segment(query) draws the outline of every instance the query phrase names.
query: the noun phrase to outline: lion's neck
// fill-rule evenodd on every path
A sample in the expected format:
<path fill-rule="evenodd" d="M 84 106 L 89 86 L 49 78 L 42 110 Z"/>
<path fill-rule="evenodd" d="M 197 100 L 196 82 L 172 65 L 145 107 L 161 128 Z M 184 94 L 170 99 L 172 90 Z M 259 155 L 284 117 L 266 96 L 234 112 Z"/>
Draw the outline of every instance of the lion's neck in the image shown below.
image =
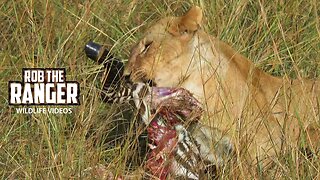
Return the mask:
<path fill-rule="evenodd" d="M 235 51 L 228 45 L 216 39 L 212 38 L 205 34 L 199 34 L 198 39 L 195 39 L 193 43 L 193 52 L 191 56 L 193 70 L 191 71 L 189 78 L 184 81 L 181 86 L 189 90 L 198 97 L 203 104 L 208 107 L 208 110 L 214 113 L 222 111 L 226 106 L 225 102 L 227 102 L 227 113 L 233 114 L 233 118 L 237 118 L 240 116 L 247 99 L 252 94 L 252 87 L 256 94 L 264 94 L 260 96 L 266 96 L 266 99 L 272 99 L 281 85 L 281 80 L 267 74 L 255 67 L 253 63 Z M 274 83 L 270 86 L 265 86 L 265 83 L 271 81 Z"/>

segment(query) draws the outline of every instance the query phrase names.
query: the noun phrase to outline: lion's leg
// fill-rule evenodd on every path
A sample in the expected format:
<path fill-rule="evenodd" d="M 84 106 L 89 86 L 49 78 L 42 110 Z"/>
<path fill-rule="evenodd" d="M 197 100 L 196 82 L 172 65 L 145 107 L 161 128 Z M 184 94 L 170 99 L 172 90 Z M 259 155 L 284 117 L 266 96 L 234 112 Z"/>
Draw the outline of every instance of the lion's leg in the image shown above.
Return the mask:
<path fill-rule="evenodd" d="M 319 155 L 320 149 L 320 139 L 319 141 L 320 135 L 320 127 L 317 125 L 311 125 L 307 127 L 305 131 L 306 138 L 308 145 L 308 149 L 310 149 L 311 153 Z"/>

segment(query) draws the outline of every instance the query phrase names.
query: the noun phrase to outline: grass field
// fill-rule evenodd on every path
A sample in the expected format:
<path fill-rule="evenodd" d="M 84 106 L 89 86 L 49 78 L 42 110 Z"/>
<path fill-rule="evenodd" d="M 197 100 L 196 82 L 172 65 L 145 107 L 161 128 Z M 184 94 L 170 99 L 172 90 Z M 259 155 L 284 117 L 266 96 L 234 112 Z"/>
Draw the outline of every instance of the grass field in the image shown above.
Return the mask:
<path fill-rule="evenodd" d="M 90 39 L 105 45 L 116 55 L 125 61 L 129 54 L 130 48 L 141 36 L 146 27 L 161 17 L 172 15 L 182 15 L 191 5 L 196 4 L 203 8 L 205 17 L 205 31 L 229 43 L 238 51 L 253 60 L 257 66 L 274 75 L 281 76 L 315 78 L 320 76 L 320 2 L 316 0 L 268 1 L 232 0 L 228 1 L 218 0 L 213 1 L 195 0 L 184 1 L 136 0 L 99 0 L 87 1 L 83 0 L 61 1 L 8 0 L 0 3 L 0 149 L 0 178 L 5 179 L 62 179 L 95 178 L 91 175 L 87 176 L 88 168 L 100 164 L 115 174 L 125 174 L 135 168 L 139 157 L 136 150 L 137 146 L 136 130 L 134 124 L 128 124 L 127 113 L 120 113 L 125 107 L 109 106 L 101 102 L 98 95 L 98 88 L 100 67 L 89 60 L 85 55 L 83 49 L 85 45 Z M 66 115 L 38 114 L 17 114 L 14 107 L 8 105 L 8 80 L 21 80 L 21 69 L 25 67 L 66 67 L 67 79 L 79 81 L 81 88 L 81 105 L 73 108 L 73 113 Z M 320 160 L 302 158 L 299 152 L 292 151 L 278 162 L 272 170 L 252 167 L 251 171 L 258 171 L 262 180 L 264 177 L 290 179 L 320 179 Z M 249 175 L 227 171 L 220 177 L 226 179 L 247 179 Z M 117 131 L 123 131 L 127 131 L 115 137 Z M 98 171 L 95 175 L 100 176 Z"/>

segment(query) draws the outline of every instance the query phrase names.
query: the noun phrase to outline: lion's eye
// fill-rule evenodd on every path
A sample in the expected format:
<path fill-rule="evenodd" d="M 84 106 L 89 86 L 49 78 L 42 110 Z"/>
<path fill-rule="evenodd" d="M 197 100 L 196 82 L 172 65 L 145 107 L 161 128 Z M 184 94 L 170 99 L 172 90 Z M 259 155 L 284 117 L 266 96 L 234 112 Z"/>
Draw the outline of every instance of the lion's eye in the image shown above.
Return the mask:
<path fill-rule="evenodd" d="M 144 50 L 143 49 L 142 54 L 147 52 L 150 47 L 152 43 L 152 40 L 151 42 L 147 42 L 145 45 Z"/>

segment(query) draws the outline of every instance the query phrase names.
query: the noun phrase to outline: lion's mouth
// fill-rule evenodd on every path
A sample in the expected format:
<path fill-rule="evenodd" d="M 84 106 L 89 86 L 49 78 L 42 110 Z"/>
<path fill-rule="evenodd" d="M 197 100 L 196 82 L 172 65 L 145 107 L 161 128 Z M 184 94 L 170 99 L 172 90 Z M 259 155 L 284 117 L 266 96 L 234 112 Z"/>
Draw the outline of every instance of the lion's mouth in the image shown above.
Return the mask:
<path fill-rule="evenodd" d="M 143 77 L 139 78 L 137 78 L 132 75 L 133 74 L 127 74 L 129 75 L 124 75 L 124 81 L 129 82 L 141 83 L 146 84 L 150 87 L 157 87 L 157 82 L 156 84 L 155 80 L 150 79 L 146 78 L 146 75 L 139 75 Z"/>
<path fill-rule="evenodd" d="M 145 83 L 149 85 L 151 87 L 156 87 L 157 85 L 157 84 L 154 80 L 148 79 L 146 80 L 144 80 L 143 83 Z"/>

